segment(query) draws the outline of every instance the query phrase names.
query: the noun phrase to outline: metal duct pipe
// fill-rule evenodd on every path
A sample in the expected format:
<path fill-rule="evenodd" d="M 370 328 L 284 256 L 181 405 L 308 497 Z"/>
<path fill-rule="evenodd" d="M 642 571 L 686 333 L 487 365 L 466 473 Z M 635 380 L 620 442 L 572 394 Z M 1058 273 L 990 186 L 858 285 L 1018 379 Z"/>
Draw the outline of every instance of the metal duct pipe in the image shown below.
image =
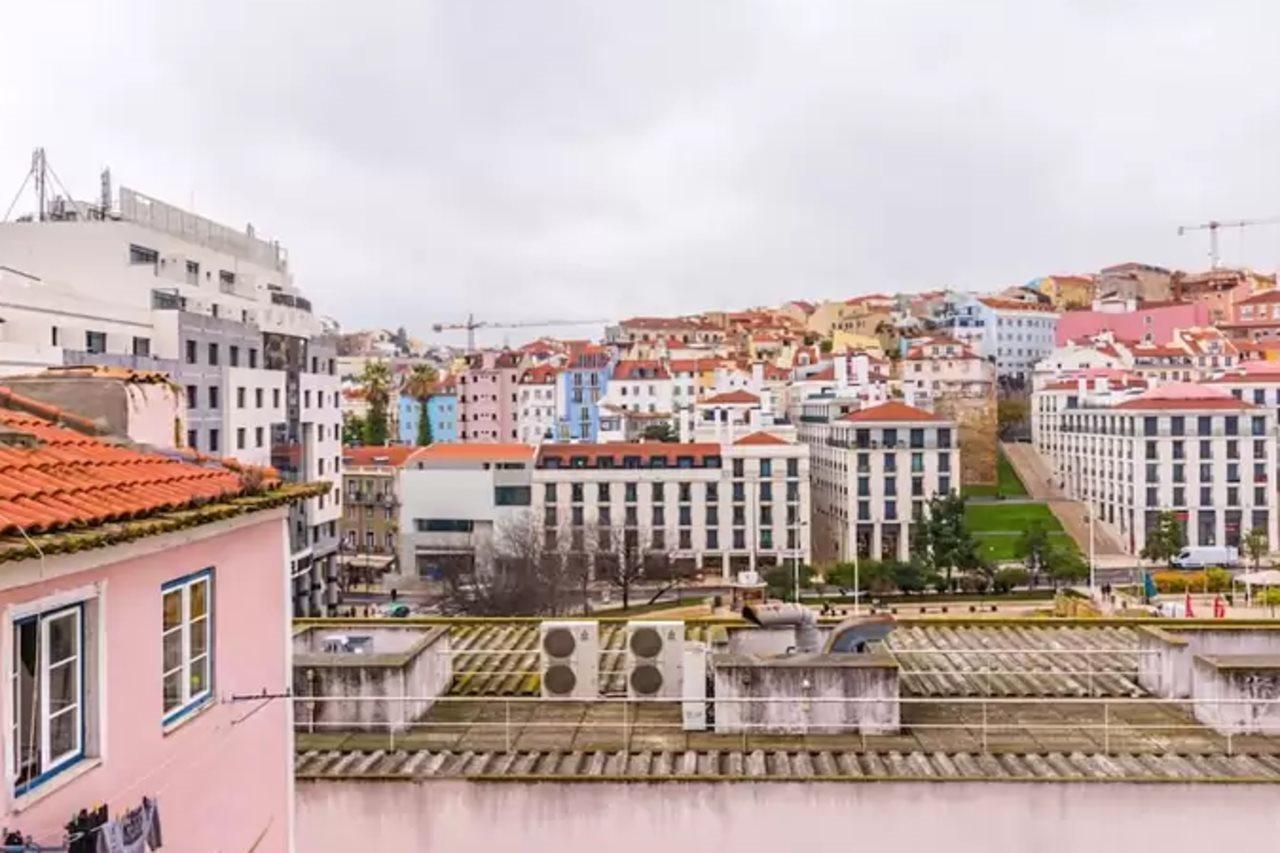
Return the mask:
<path fill-rule="evenodd" d="M 839 653 L 860 653 L 865 651 L 869 643 L 881 641 L 892 631 L 895 625 L 893 617 L 885 615 L 853 617 L 844 620 L 836 626 L 828 637 L 823 650 L 824 654 Z"/>
<path fill-rule="evenodd" d="M 769 602 L 764 604 L 744 606 L 742 613 L 744 618 L 763 628 L 794 627 L 796 635 L 796 653 L 815 653 L 820 650 L 821 637 L 817 627 L 817 616 L 814 611 L 798 603 Z"/>

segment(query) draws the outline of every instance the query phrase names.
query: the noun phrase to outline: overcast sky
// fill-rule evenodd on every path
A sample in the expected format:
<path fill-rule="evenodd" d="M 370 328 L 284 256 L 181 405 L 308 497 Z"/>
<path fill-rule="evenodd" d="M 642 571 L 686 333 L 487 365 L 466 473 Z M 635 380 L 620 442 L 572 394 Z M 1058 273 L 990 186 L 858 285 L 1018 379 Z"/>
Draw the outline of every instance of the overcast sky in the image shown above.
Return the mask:
<path fill-rule="evenodd" d="M 233 226 L 249 222 L 289 247 L 298 284 L 345 327 L 405 324 L 415 334 L 467 314 L 500 321 L 657 314 L 934 287 L 994 288 L 1053 272 L 1086 271 L 1128 259 L 1192 268 L 1207 264 L 1205 236 L 1177 236 L 1178 223 L 1280 215 L 1280 50 L 1280 4 L 1189 0 L 1046 2 L 669 2 L 377 2 L 175 0 L 80 2 L 8 2 L 0 16 L 0 205 L 7 207 L 38 144 L 75 194 L 92 198 L 103 165 L 122 183 Z M 1224 236 L 1225 260 L 1273 270 L 1280 262 L 1280 226 L 1260 226 Z"/>

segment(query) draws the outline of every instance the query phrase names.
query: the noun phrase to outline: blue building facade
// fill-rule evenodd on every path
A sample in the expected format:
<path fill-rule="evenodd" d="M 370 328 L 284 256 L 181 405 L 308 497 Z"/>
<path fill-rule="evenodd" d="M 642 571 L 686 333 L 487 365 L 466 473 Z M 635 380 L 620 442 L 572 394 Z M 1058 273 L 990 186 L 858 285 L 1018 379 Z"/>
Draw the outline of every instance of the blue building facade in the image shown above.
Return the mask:
<path fill-rule="evenodd" d="M 558 441 L 597 442 L 600 434 L 600 419 L 599 400 L 605 395 L 613 365 L 612 353 L 600 347 L 588 347 L 572 356 L 558 378 L 557 396 L 559 403 L 556 437 Z"/>
<path fill-rule="evenodd" d="M 456 395 L 440 393 L 431 395 L 427 401 L 427 413 L 430 423 L 433 442 L 454 442 L 458 440 L 457 421 L 457 404 Z M 417 444 L 419 421 L 422 403 L 416 398 L 402 394 L 399 398 L 398 438 L 401 444 Z"/>

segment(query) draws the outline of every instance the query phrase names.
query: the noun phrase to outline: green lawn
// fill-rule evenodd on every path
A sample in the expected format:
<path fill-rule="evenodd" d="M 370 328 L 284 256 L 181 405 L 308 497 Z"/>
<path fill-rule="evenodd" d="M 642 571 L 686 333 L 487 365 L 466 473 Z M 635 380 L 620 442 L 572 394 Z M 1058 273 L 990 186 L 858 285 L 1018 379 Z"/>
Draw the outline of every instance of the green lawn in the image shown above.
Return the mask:
<path fill-rule="evenodd" d="M 1011 464 L 1002 453 L 998 453 L 997 474 L 997 483 L 993 485 L 981 484 L 970 484 L 962 487 L 962 493 L 967 497 L 993 497 L 999 494 L 1009 497 L 1022 497 L 1028 494 L 1025 487 Z"/>
<path fill-rule="evenodd" d="M 1016 549 L 1022 532 L 1033 522 L 1040 522 L 1046 530 L 1054 543 L 1076 550 L 1075 542 L 1066 534 L 1057 518 L 1044 503 L 968 503 L 965 508 L 965 523 L 978 541 L 983 556 L 995 561 L 1017 560 Z"/>

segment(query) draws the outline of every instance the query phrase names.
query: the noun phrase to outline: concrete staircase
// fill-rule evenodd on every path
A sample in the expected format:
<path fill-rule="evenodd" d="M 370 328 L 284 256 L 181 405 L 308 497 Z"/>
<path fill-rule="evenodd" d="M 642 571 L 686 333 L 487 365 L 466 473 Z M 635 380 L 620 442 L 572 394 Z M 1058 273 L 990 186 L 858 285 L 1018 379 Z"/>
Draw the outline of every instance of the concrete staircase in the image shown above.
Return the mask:
<path fill-rule="evenodd" d="M 1089 554 L 1089 534 L 1088 507 L 1084 502 L 1068 499 L 1053 479 L 1049 464 L 1030 443 L 1002 442 L 1001 449 L 1033 499 L 1044 501 L 1085 555 Z M 1097 558 L 1122 557 L 1126 555 L 1117 533 L 1105 522 L 1099 521 L 1094 524 L 1094 553 Z"/>

